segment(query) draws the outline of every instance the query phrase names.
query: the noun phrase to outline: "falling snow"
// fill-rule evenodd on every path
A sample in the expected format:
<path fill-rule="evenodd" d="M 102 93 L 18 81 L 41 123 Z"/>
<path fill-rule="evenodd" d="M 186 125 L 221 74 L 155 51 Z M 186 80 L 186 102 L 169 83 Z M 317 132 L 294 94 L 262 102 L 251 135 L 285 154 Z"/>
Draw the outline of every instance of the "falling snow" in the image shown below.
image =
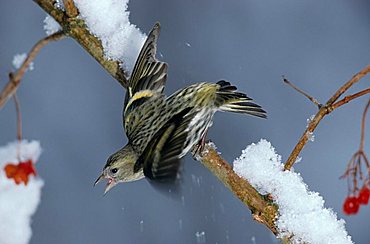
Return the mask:
<path fill-rule="evenodd" d="M 204 231 L 200 232 L 197 232 L 195 233 L 196 239 L 197 244 L 202 244 L 206 243 L 206 236 Z"/>
<path fill-rule="evenodd" d="M 256 244 L 256 239 L 253 235 L 251 238 L 251 242 L 252 244 Z"/>
<path fill-rule="evenodd" d="M 178 224 L 179 222 L 179 230 L 182 230 L 183 228 L 183 223 L 182 219 L 179 219 Z"/>
<path fill-rule="evenodd" d="M 140 222 L 140 232 L 143 232 L 144 230 L 144 222 L 142 219 Z"/>

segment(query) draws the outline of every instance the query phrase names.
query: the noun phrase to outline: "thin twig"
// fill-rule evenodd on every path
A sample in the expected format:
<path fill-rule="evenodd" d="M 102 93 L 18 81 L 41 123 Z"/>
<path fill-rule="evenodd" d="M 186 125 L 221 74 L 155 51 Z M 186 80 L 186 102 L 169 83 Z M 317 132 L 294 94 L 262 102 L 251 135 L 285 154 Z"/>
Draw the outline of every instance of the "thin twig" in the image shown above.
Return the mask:
<path fill-rule="evenodd" d="M 13 95 L 13 99 L 15 104 L 17 119 L 17 139 L 20 143 L 22 139 L 22 122 L 20 108 L 20 104 L 17 96 L 15 92 Z"/>
<path fill-rule="evenodd" d="M 327 101 L 326 105 L 330 106 L 331 105 L 345 92 L 353 85 L 356 83 L 369 72 L 370 72 L 370 65 L 369 65 L 356 74 L 347 82 L 341 87 L 337 90 L 335 94 Z"/>
<path fill-rule="evenodd" d="M 366 115 L 368 110 L 370 106 L 370 100 L 369 98 L 367 105 L 365 107 L 362 118 L 361 127 L 361 133 L 360 150 L 362 150 L 363 152 L 364 148 L 365 132 L 365 127 Z M 366 156 L 365 157 L 366 159 Z"/>
<path fill-rule="evenodd" d="M 17 96 L 15 92 L 13 95 L 13 98 L 15 105 L 17 117 L 17 138 L 18 142 L 17 147 L 16 154 L 18 161 L 21 161 L 20 155 L 22 135 L 22 124 L 20 108 L 20 104 Z"/>
<path fill-rule="evenodd" d="M 311 120 L 303 134 L 294 148 L 287 160 L 284 167 L 285 170 L 290 170 L 293 165 L 296 161 L 297 158 L 309 139 L 309 135 L 311 135 L 314 131 L 320 122 L 323 118 L 325 116 L 330 113 L 339 106 L 333 108 L 333 105 L 337 99 L 353 85 L 359 81 L 363 77 L 370 72 L 370 66 L 367 66 L 358 73 L 352 77 L 352 78 L 336 91 L 334 95 L 329 99 L 325 105 L 321 107 L 312 120 Z"/>
<path fill-rule="evenodd" d="M 15 74 L 11 73 L 9 76 L 9 81 L 6 85 L 2 91 L 0 95 L 0 109 L 4 106 L 7 101 L 16 91 L 19 85 L 22 78 L 31 62 L 33 61 L 39 51 L 47 44 L 52 41 L 56 41 L 61 39 L 65 36 L 63 32 L 57 32 L 42 39 L 36 43 L 28 54 L 25 60 Z"/>
<path fill-rule="evenodd" d="M 362 118 L 361 123 L 361 133 L 360 146 L 357 152 L 355 153 L 347 164 L 345 173 L 339 179 L 347 178 L 348 195 L 354 195 L 358 194 L 359 189 L 357 180 L 363 181 L 363 185 L 366 185 L 370 172 L 370 166 L 366 154 L 364 150 L 365 126 L 366 115 L 370 105 L 370 98 L 365 107 Z M 362 166 L 366 167 L 367 176 L 364 180 L 363 175 Z M 352 183 L 353 188 L 350 187 Z M 338 103 L 342 101 L 336 102 Z M 359 174 L 357 177 L 357 173 Z"/>
<path fill-rule="evenodd" d="M 366 89 L 351 95 L 345 97 L 339 101 L 333 104 L 331 107 L 333 110 L 349 102 L 354 99 L 367 94 L 370 93 L 370 88 L 369 88 L 367 89 Z"/>
<path fill-rule="evenodd" d="M 311 96 L 307 93 L 302 90 L 296 86 L 291 82 L 283 76 L 283 81 L 294 89 L 298 92 L 305 96 L 306 97 L 312 102 L 320 109 L 322 105 L 322 104 L 318 102 L 315 98 Z"/>

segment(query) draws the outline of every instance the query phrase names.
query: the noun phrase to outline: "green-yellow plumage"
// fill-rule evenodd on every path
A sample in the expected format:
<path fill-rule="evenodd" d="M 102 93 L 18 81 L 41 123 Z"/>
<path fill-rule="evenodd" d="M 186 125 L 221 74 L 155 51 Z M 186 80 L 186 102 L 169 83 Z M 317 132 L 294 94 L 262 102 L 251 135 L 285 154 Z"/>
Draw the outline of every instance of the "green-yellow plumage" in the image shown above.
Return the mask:
<path fill-rule="evenodd" d="M 128 144 L 109 157 L 101 175 L 97 180 L 95 184 L 105 177 L 109 180 L 105 193 L 118 183 L 137 180 L 146 177 L 152 180 L 174 180 L 179 172 L 180 159 L 196 144 L 204 137 L 207 130 L 211 124 L 213 115 L 217 111 L 226 111 L 249 114 L 263 118 L 267 117 L 264 110 L 243 93 L 238 92 L 236 87 L 223 80 L 216 83 L 201 82 L 183 88 L 167 98 L 163 93 L 167 75 L 167 64 L 159 61 L 155 58 L 157 41 L 160 27 L 158 22 L 150 33 L 140 53 L 129 81 L 129 86 L 126 96 L 123 111 L 123 123 L 128 139 Z"/>

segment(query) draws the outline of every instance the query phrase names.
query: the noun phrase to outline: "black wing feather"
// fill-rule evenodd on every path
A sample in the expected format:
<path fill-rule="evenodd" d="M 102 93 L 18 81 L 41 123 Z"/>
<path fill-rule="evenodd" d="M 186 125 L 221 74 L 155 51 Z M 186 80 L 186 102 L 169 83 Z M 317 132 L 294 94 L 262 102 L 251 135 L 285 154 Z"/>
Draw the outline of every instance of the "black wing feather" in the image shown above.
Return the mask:
<path fill-rule="evenodd" d="M 167 64 L 159 61 L 155 58 L 157 46 L 157 42 L 160 31 L 160 24 L 156 23 L 149 34 L 141 50 L 136 62 L 131 76 L 128 82 L 128 90 L 125 97 L 123 113 L 123 126 L 128 137 L 132 139 L 134 130 L 142 128 L 134 128 L 140 124 L 132 123 L 132 120 L 137 119 L 138 113 L 137 109 L 143 109 L 143 107 L 139 108 L 138 107 L 146 103 L 153 98 L 163 94 L 164 87 L 167 77 Z"/>
<path fill-rule="evenodd" d="M 166 81 L 167 75 L 167 63 L 159 61 L 155 58 L 157 46 L 157 42 L 160 31 L 160 24 L 157 22 L 153 27 L 146 40 L 141 50 L 137 59 L 130 78 L 128 82 L 129 91 L 127 92 L 125 100 L 125 107 L 128 102 L 133 95 L 137 92 L 143 90 L 157 90 L 162 93 Z"/>

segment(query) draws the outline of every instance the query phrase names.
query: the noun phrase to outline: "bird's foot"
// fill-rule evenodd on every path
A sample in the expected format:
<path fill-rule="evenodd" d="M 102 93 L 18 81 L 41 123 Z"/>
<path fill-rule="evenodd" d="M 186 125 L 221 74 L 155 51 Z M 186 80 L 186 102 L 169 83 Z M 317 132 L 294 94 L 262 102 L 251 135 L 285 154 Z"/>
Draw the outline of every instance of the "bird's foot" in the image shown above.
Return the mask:
<path fill-rule="evenodd" d="M 196 160 L 197 160 L 200 155 L 201 158 L 202 154 L 202 153 L 205 147 L 206 140 L 208 129 L 207 129 L 203 135 L 198 143 L 193 147 L 192 151 L 193 159 Z"/>

